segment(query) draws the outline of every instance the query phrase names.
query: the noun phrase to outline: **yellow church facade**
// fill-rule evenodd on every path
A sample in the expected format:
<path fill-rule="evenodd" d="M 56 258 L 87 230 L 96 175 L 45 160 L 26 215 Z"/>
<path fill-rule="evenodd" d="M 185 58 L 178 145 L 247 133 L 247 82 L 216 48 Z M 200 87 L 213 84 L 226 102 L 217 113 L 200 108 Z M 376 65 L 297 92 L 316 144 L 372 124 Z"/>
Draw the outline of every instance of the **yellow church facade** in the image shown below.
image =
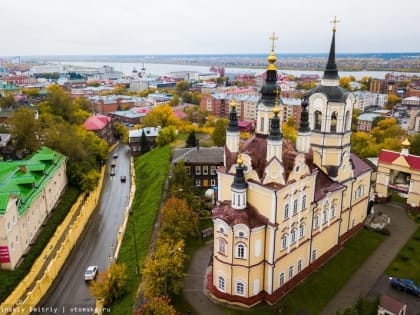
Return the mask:
<path fill-rule="evenodd" d="M 244 142 L 239 141 L 239 131 L 236 110 L 236 101 L 232 99 L 224 157 L 224 166 L 218 169 L 217 203 L 213 210 L 214 240 L 211 271 L 208 276 L 208 290 L 214 299 L 227 303 L 250 307 L 263 301 L 273 304 L 338 251 L 345 240 L 361 229 L 367 214 L 371 169 L 365 162 L 350 152 L 351 123 L 353 96 L 338 85 L 339 78 L 335 62 L 335 33 L 334 29 L 328 62 L 321 84 L 302 99 L 302 114 L 296 144 L 282 138 L 280 121 L 282 102 L 279 94 L 275 64 L 274 45 L 269 56 L 265 83 L 261 90 L 261 100 L 258 105 L 258 113 L 256 134 Z"/>

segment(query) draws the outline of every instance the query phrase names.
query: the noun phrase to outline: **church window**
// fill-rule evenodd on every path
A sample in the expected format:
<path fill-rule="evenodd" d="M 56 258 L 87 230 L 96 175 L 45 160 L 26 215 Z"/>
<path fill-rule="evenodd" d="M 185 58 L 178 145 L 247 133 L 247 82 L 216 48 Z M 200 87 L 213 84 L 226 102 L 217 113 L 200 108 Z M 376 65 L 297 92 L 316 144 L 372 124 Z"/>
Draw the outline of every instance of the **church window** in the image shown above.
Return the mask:
<path fill-rule="evenodd" d="M 301 258 L 298 262 L 297 267 L 297 271 L 299 274 L 302 270 L 302 263 L 303 263 Z"/>
<path fill-rule="evenodd" d="M 260 131 L 264 131 L 264 119 L 262 116 L 260 119 Z"/>
<path fill-rule="evenodd" d="M 293 209 L 293 215 L 296 215 L 298 211 L 298 200 L 296 199 L 294 200 Z"/>
<path fill-rule="evenodd" d="M 284 284 L 285 278 L 284 280 L 285 276 L 283 272 L 281 274 L 280 272 L 279 281 L 279 286 L 282 286 Z"/>
<path fill-rule="evenodd" d="M 243 238 L 244 236 L 244 231 L 243 233 L 242 231 L 238 233 L 238 237 Z"/>
<path fill-rule="evenodd" d="M 321 111 L 317 111 L 319 110 L 315 111 L 315 116 L 314 129 L 320 131 L 321 131 L 322 115 Z"/>
<path fill-rule="evenodd" d="M 316 260 L 317 256 L 317 252 L 315 248 L 313 251 L 312 249 L 312 254 L 311 259 L 312 257 L 312 262 Z"/>
<path fill-rule="evenodd" d="M 318 228 L 319 226 L 319 216 L 317 215 L 315 215 L 314 220 L 314 228 Z"/>
<path fill-rule="evenodd" d="M 218 279 L 218 287 L 220 291 L 225 291 L 225 281 L 223 277 L 219 276 Z"/>
<path fill-rule="evenodd" d="M 225 256 L 226 250 L 226 241 L 224 239 L 220 238 L 219 239 L 219 253 L 224 254 Z"/>
<path fill-rule="evenodd" d="M 244 295 L 245 285 L 241 282 L 237 282 L 236 285 L 236 294 L 239 295 Z"/>
<path fill-rule="evenodd" d="M 351 129 L 351 121 L 350 112 L 348 111 L 346 112 L 345 125 L 345 131 L 350 131 Z"/>
<path fill-rule="evenodd" d="M 328 213 L 326 209 L 324 209 L 323 214 L 323 223 L 326 223 L 328 219 Z"/>
<path fill-rule="evenodd" d="M 337 130 L 337 112 L 333 112 L 331 116 L 330 129 L 331 132 L 336 132 Z"/>
<path fill-rule="evenodd" d="M 302 223 L 299 227 L 299 238 L 303 238 L 304 236 L 305 225 Z"/>
<path fill-rule="evenodd" d="M 296 229 L 293 229 L 291 232 L 291 243 L 297 242 L 296 241 Z"/>
<path fill-rule="evenodd" d="M 238 244 L 237 247 L 237 258 L 245 259 L 245 245 L 243 244 Z"/>
<path fill-rule="evenodd" d="M 294 268 L 295 267 L 291 266 L 289 268 L 289 279 L 293 278 L 294 272 Z"/>
<path fill-rule="evenodd" d="M 286 204 L 284 208 L 284 219 L 287 219 L 289 216 L 289 204 Z"/>
<path fill-rule="evenodd" d="M 307 199 L 306 195 L 303 195 L 302 200 L 302 210 L 306 209 L 306 199 Z"/>
<path fill-rule="evenodd" d="M 334 205 L 332 205 L 331 208 L 331 216 L 332 218 L 335 217 L 336 206 Z"/>
<path fill-rule="evenodd" d="M 282 238 L 282 250 L 286 249 L 288 245 L 287 242 L 288 244 L 288 234 L 284 234 Z"/>
<path fill-rule="evenodd" d="M 224 230 L 221 226 L 219 230 L 220 233 L 224 233 Z"/>

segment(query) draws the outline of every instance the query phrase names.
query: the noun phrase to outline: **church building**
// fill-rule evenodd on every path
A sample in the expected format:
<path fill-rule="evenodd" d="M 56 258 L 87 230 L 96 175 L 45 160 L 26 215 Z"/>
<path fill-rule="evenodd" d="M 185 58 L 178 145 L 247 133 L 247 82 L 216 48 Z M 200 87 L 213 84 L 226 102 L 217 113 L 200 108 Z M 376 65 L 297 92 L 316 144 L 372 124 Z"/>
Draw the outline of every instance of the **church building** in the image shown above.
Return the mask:
<path fill-rule="evenodd" d="M 251 307 L 263 301 L 273 304 L 336 253 L 347 239 L 361 229 L 366 216 L 370 186 L 371 168 L 362 160 L 350 152 L 351 124 L 354 96 L 339 86 L 339 77 L 335 57 L 335 22 L 327 65 L 320 84 L 302 98 L 300 124 L 297 135 L 296 144 L 284 139 L 281 132 L 281 110 L 283 104 L 277 80 L 276 59 L 274 51 L 275 34 L 270 38 L 273 42 L 258 108 L 256 134 L 242 143 L 240 136 L 235 100 L 230 101 L 230 112 L 224 152 L 224 165 L 218 169 L 217 203 L 213 210 L 214 240 L 211 271 L 208 276 L 208 290 L 215 300 L 247 307 Z"/>

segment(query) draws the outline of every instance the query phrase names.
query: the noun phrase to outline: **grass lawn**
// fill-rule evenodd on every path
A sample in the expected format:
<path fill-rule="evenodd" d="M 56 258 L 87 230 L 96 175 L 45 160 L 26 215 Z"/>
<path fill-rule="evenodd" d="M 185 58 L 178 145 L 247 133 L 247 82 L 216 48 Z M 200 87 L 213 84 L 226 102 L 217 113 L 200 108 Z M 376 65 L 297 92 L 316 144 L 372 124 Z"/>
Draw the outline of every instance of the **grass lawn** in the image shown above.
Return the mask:
<path fill-rule="evenodd" d="M 48 242 L 53 235 L 56 229 L 61 223 L 77 199 L 80 193 L 77 188 L 70 186 L 60 200 L 58 204 L 51 213 L 45 225 L 40 232 L 23 261 L 14 271 L 6 270 L 0 270 L 0 301 L 5 300 L 18 284 L 26 275 L 30 270 L 34 262 L 42 252 Z"/>
<path fill-rule="evenodd" d="M 136 191 L 132 207 L 133 214 L 129 219 L 126 232 L 123 241 L 118 261 L 127 264 L 128 284 L 128 294 L 122 299 L 111 305 L 111 314 L 131 314 L 140 280 L 140 276 L 136 276 L 136 266 L 135 268 L 136 257 L 134 243 L 134 228 L 135 226 L 138 257 L 140 270 L 145 257 L 146 257 L 153 228 L 160 205 L 162 193 L 169 168 L 171 149 L 168 145 L 164 147 L 155 149 L 135 159 L 135 171 Z"/>
<path fill-rule="evenodd" d="M 385 273 L 390 276 L 401 278 L 408 278 L 413 280 L 418 284 L 420 284 L 420 227 L 418 227 L 416 231 L 410 239 L 401 250 L 394 259 L 390 266 L 386 269 Z"/>
<path fill-rule="evenodd" d="M 279 314 L 278 311 L 282 310 L 281 315 L 293 315 L 300 310 L 305 310 L 312 314 L 318 314 L 353 274 L 382 242 L 386 236 L 367 230 L 362 230 L 355 236 L 347 241 L 341 251 L 317 271 L 308 278 L 275 305 L 271 306 L 264 304 L 258 305 L 250 310 L 244 309 L 236 309 L 224 308 L 225 314 L 235 315 L 244 314 L 256 315 L 271 314 Z M 184 301 L 177 299 L 175 303 L 178 311 L 192 311 L 192 308 Z"/>

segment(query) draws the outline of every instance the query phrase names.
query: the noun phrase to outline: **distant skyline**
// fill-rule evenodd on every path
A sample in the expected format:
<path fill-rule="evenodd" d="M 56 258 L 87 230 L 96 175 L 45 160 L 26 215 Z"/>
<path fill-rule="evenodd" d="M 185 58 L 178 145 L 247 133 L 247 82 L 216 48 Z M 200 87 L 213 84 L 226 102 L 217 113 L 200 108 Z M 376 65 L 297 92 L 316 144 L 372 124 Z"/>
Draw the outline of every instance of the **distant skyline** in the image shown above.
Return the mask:
<path fill-rule="evenodd" d="M 369 0 L 337 1 L 331 0 L 259 1 L 243 0 L 239 1 L 165 0 L 144 1 L 132 0 L 73 0 L 68 2 L 48 0 L 27 1 L 0 1 L 1 23 L 2 34 L 0 48 L 0 56 L 81 55 L 111 55 L 220 54 L 243 54 L 268 53 L 271 48 L 270 36 L 274 31 L 278 39 L 275 43 L 276 54 L 289 53 L 326 53 L 329 49 L 332 32 L 332 21 L 337 15 L 336 53 L 404 52 L 420 52 L 420 20 L 418 16 L 420 2 L 411 0 Z"/>

